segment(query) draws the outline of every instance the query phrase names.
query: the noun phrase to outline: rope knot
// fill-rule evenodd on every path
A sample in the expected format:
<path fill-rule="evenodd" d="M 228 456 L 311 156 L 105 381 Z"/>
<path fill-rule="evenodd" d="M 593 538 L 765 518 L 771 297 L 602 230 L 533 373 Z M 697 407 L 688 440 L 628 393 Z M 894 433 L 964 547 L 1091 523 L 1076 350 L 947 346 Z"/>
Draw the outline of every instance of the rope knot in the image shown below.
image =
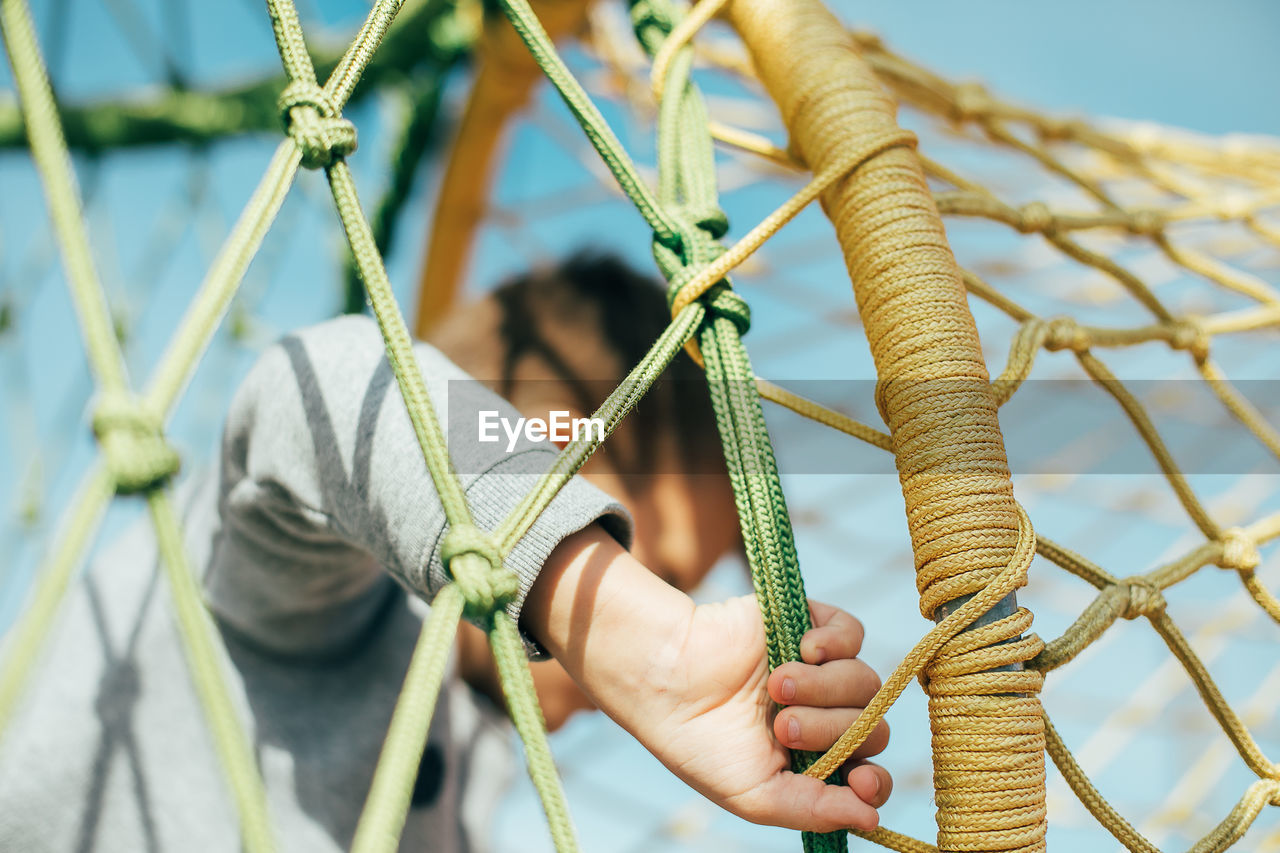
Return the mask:
<path fill-rule="evenodd" d="M 1208 358 L 1211 344 L 1211 337 L 1197 317 L 1183 317 L 1173 323 L 1170 344 L 1173 348 L 1187 351 L 1192 354 L 1197 362 L 1203 362 Z"/>
<path fill-rule="evenodd" d="M 145 492 L 160 486 L 180 469 L 180 457 L 164 437 L 162 419 L 130 394 L 123 392 L 109 392 L 102 395 L 95 404 L 92 419 L 92 428 L 102 449 L 105 461 L 119 493 L 130 494 Z"/>
<path fill-rule="evenodd" d="M 1137 210 L 1130 215 L 1129 229 L 1132 233 L 1152 237 L 1158 236 L 1164 228 L 1165 223 L 1164 218 L 1159 212 L 1151 210 Z"/>
<path fill-rule="evenodd" d="M 472 524 L 460 524 L 450 526 L 441 544 L 441 558 L 445 571 L 456 583 L 466 603 L 466 614 L 473 619 L 489 617 L 515 598 L 518 592 L 518 580 L 515 574 L 503 566 L 501 554 L 497 545 L 489 534 Z M 463 559 L 471 556 L 479 559 Z"/>
<path fill-rule="evenodd" d="M 1091 342 L 1087 331 L 1072 318 L 1067 316 L 1058 316 L 1047 321 L 1046 337 L 1044 343 L 1045 348 L 1051 351 L 1069 349 L 1075 352 L 1084 352 L 1089 349 Z"/>
<path fill-rule="evenodd" d="M 294 81 L 287 86 L 281 94 L 278 103 L 285 129 L 288 135 L 293 138 L 302 153 L 301 166 L 310 169 L 324 168 L 355 151 L 357 146 L 356 129 L 350 121 L 341 116 L 339 108 L 322 88 L 314 82 Z"/>
<path fill-rule="evenodd" d="M 1018 221 L 1016 227 L 1022 233 L 1046 233 L 1052 231 L 1057 223 L 1053 214 L 1045 203 L 1037 201 L 1023 206 L 1019 211 Z"/>
<path fill-rule="evenodd" d="M 1040 137 L 1046 141 L 1063 140 L 1079 137 L 1089 130 L 1088 125 L 1077 118 L 1056 118 L 1046 117 L 1042 121 L 1038 129 Z"/>
<path fill-rule="evenodd" d="M 718 240 L 727 234 L 729 227 L 728 215 L 715 203 L 708 204 L 688 209 L 686 214 L 698 229 L 706 234 L 713 240 Z M 723 253 L 723 247 L 717 246 L 720 250 L 717 255 Z"/>
<path fill-rule="evenodd" d="M 631 4 L 630 13 L 631 25 L 634 30 L 641 32 L 651 27 L 656 27 L 660 33 L 667 34 L 671 31 L 673 25 L 669 15 L 663 14 L 648 0 L 639 0 Z"/>
<path fill-rule="evenodd" d="M 1261 556 L 1253 539 L 1241 527 L 1233 527 L 1223 532 L 1221 541 L 1222 552 L 1215 564 L 1222 568 L 1243 571 L 1253 571 L 1261 562 Z"/>
<path fill-rule="evenodd" d="M 966 121 L 980 118 L 988 114 L 992 111 L 994 104 L 985 87 L 978 83 L 965 83 L 956 86 L 954 90 L 953 105 L 955 118 L 960 121 Z"/>
<path fill-rule="evenodd" d="M 701 301 L 707 312 L 707 322 L 719 316 L 731 320 L 742 337 L 750 329 L 751 313 L 747 302 L 733 290 L 726 278 L 712 283 L 705 280 L 694 284 L 710 264 L 726 252 L 725 247 L 716 241 L 727 231 L 728 221 L 722 211 L 713 205 L 701 210 L 685 209 L 679 217 L 683 224 L 694 220 L 696 227 L 685 225 L 681 228 L 685 245 L 689 247 L 691 258 L 687 261 L 672 256 L 666 266 L 662 262 L 663 254 L 659 253 L 659 262 L 669 279 L 668 302 L 674 315 L 685 305 L 697 299 Z"/>
<path fill-rule="evenodd" d="M 1167 604 L 1160 589 L 1147 578 L 1139 576 L 1126 578 L 1123 582 L 1127 587 L 1128 597 L 1125 609 L 1122 614 L 1125 619 L 1132 620 L 1144 616 L 1153 616 L 1165 610 Z"/>
<path fill-rule="evenodd" d="M 719 317 L 725 317 L 734 323 L 740 336 L 745 335 L 750 328 L 751 314 L 749 306 L 744 299 L 735 292 L 726 280 L 722 280 L 708 288 L 698 296 L 707 312 L 707 321 Z M 680 298 L 683 290 L 701 274 L 702 268 L 688 266 L 678 269 L 671 275 L 669 286 L 669 300 L 674 310 L 687 302 Z M 714 253 L 717 257 L 724 249 L 717 244 L 713 244 L 718 251 Z"/>
<path fill-rule="evenodd" d="M 740 337 L 746 334 L 750 327 L 751 321 L 751 314 L 749 306 L 745 300 L 739 295 L 725 282 L 721 281 L 711 288 L 703 299 L 709 315 L 713 317 L 723 317 L 732 321 L 736 327 Z"/>

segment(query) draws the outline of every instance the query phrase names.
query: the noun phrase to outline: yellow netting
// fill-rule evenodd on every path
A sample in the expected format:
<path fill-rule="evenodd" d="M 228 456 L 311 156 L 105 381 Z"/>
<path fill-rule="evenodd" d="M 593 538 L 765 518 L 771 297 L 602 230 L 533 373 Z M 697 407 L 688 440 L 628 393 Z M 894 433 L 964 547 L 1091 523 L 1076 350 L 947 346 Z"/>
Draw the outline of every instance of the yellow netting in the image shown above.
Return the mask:
<path fill-rule="evenodd" d="M 1038 678 L 1071 660 L 1119 619 L 1147 619 L 1171 650 L 1244 763 L 1258 777 L 1219 825 L 1192 848 L 1196 853 L 1223 849 L 1239 839 L 1268 802 L 1280 806 L 1280 768 L 1266 757 L 1166 610 L 1162 592 L 1208 565 L 1232 570 L 1263 612 L 1280 623 L 1280 604 L 1258 578 L 1259 545 L 1280 535 L 1280 514 L 1225 528 L 1214 520 L 1190 486 L 1142 403 L 1111 371 L 1098 351 L 1158 341 L 1185 353 L 1219 401 L 1271 454 L 1280 456 L 1280 434 L 1226 377 L 1211 355 L 1215 336 L 1274 327 L 1280 322 L 1280 292 L 1236 259 L 1250 250 L 1280 248 L 1280 227 L 1271 215 L 1280 201 L 1280 143 L 1256 139 L 1211 140 L 1187 133 L 1146 127 L 1106 129 L 1082 120 L 1058 118 L 1003 101 L 977 85 L 953 83 L 892 52 L 871 33 L 831 33 L 830 42 L 849 40 L 899 102 L 931 118 L 947 133 L 1032 164 L 1085 200 L 1067 207 L 1053 199 L 1012 203 L 958 166 L 923 145 L 919 154 L 938 212 L 945 217 L 981 218 L 1038 238 L 1066 259 L 1110 278 L 1150 315 L 1150 321 L 1127 327 L 1089 325 L 1070 316 L 1038 317 L 973 270 L 959 271 L 966 290 L 1017 322 L 1006 365 L 990 385 L 995 402 L 1003 407 L 1028 378 L 1039 350 L 1071 351 L 1088 377 L 1116 401 L 1146 444 L 1181 505 L 1205 540 L 1185 555 L 1142 575 L 1118 577 L 1054 542 L 1038 536 L 1035 552 L 1095 586 L 1100 593 L 1063 635 L 1043 645 L 1033 636 L 992 648 L 989 643 L 1019 637 L 1031 620 L 1016 615 L 950 641 L 950 648 L 922 642 L 898 672 L 921 673 L 934 703 L 944 706 L 934 720 L 935 774 L 942 850 L 1034 849 L 1043 843 L 1036 831 L 1022 828 L 1044 810 L 1034 793 L 1038 773 L 1033 754 L 992 786 L 972 782 L 999 753 L 1022 752 L 1025 737 L 1043 737 L 1047 752 L 1081 802 L 1126 848 L 1157 850 L 1100 796 L 1038 705 L 1013 699 L 1005 709 L 977 708 L 971 693 L 1035 691 Z M 751 255 L 807 202 L 839 187 L 848 175 L 903 144 L 899 136 L 874 134 L 806 143 L 795 111 L 821 112 L 815 101 L 849 99 L 843 79 L 824 79 L 805 93 L 801 54 L 818 49 L 811 37 L 803 50 L 785 48 L 787 34 L 765 42 L 783 28 L 813 36 L 795 18 L 823 14 L 804 3 L 786 4 L 785 27 L 760 4 L 727 11 L 756 60 L 725 34 L 697 36 L 696 52 L 703 66 L 765 83 L 781 106 L 792 144 L 783 148 L 766 135 L 711 116 L 711 134 L 730 151 L 757 156 L 764 172 L 815 170 L 815 176 L 796 196 L 685 285 L 674 304 L 687 305 Z M 592 26 L 587 42 L 607 69 L 607 88 L 623 96 L 637 113 L 651 114 L 672 56 L 727 4 L 708 0 L 680 25 L 649 68 L 608 23 Z M 1205 314 L 1176 313 L 1123 259 L 1124 250 L 1148 244 L 1185 273 L 1240 296 L 1245 307 Z M 762 397 L 891 452 L 896 442 L 888 434 L 760 378 Z M 822 773 L 851 752 L 885 711 L 885 701 L 859 722 L 845 747 L 819 765 Z M 824 195 L 824 204 L 837 223 L 875 218 L 875 211 Z M 867 836 L 894 849 L 917 851 L 939 848 L 884 829 Z M 945 723 L 955 712 L 989 716 L 990 728 L 950 733 Z M 1028 660 L 1024 673 L 978 672 L 960 656 L 984 652 L 982 669 Z M 927 615 L 958 592 L 954 585 L 927 598 L 921 608 Z M 1243 226 L 1240 232 L 1204 239 L 1204 224 Z M 721 111 L 758 118 L 758 109 L 726 99 Z M 946 418 L 947 405 L 923 396 L 914 405 Z M 815 143 L 837 152 L 805 162 Z M 947 683 L 989 680 L 979 691 Z M 877 401 L 886 418 L 884 369 Z M 470 198 L 467 209 L 484 209 L 484 198 Z M 954 477 L 939 486 L 943 493 L 957 489 Z M 867 260 L 857 254 L 848 261 L 854 271 Z M 989 570 L 983 590 L 998 586 Z M 937 578 L 921 577 L 922 594 Z M 1017 563 L 1006 551 L 998 565 Z M 466 150 L 466 134 L 455 145 Z"/>
<path fill-rule="evenodd" d="M 1028 376 L 1038 350 L 1071 349 L 1087 374 L 1120 404 L 1151 451 L 1183 507 L 1206 538 L 1205 544 L 1178 560 L 1140 576 L 1118 578 L 1055 543 L 1039 538 L 1037 552 L 1096 586 L 1101 593 L 1064 635 L 1050 642 L 1029 665 L 1046 673 L 1067 662 L 1120 618 L 1147 618 L 1188 673 L 1205 703 L 1247 766 L 1259 777 L 1216 829 L 1191 848 L 1197 852 L 1223 849 L 1238 840 L 1266 804 L 1280 805 L 1280 768 L 1264 755 L 1167 612 L 1161 591 L 1208 565 L 1234 570 L 1256 603 L 1280 623 L 1280 601 L 1257 580 L 1258 544 L 1280 535 L 1280 515 L 1263 518 L 1246 527 L 1220 528 L 1188 485 L 1141 403 L 1116 378 L 1093 350 L 1159 340 L 1187 353 L 1224 406 L 1273 453 L 1280 454 L 1280 436 L 1214 364 L 1211 354 L 1213 335 L 1267 327 L 1280 319 L 1278 293 L 1261 278 L 1178 240 L 1177 225 L 1206 219 L 1229 220 L 1244 224 L 1261 242 L 1280 248 L 1280 231 L 1262 216 L 1280 199 L 1280 147 L 1238 142 L 1220 146 L 1173 134 L 1115 136 L 1078 120 L 1062 121 L 1001 101 L 974 84 L 955 85 L 892 53 L 875 36 L 861 35 L 857 39 L 880 79 L 904 102 L 951 122 L 975 128 L 994 144 L 1028 156 L 1079 187 L 1098 202 L 1092 210 L 1058 210 L 1040 201 L 1015 207 L 945 165 L 921 156 L 927 173 L 944 187 L 933 194 L 942 215 L 983 217 L 1041 237 L 1068 257 L 1111 276 L 1152 314 L 1151 324 L 1131 328 L 1087 328 L 1069 317 L 1038 318 L 970 272 L 963 277 L 969 292 L 1002 310 L 1022 325 L 1011 343 L 1008 363 L 994 383 L 998 400 L 1004 404 Z M 1121 230 L 1152 243 L 1174 263 L 1216 285 L 1236 291 L 1257 303 L 1257 307 L 1207 316 L 1175 316 L 1139 277 L 1106 254 L 1086 247 L 1075 233 L 1093 229 Z M 1046 719 L 1048 752 L 1082 802 L 1127 848 L 1148 852 L 1156 849 L 1106 803 L 1086 777 Z M 883 438 L 849 419 L 765 387 L 765 396 L 879 445 Z M 1135 204 L 1132 180 L 1156 189 L 1159 194 L 1142 193 Z M 754 147 L 773 160 L 781 159 L 769 145 Z M 732 134 L 721 134 L 725 142 L 738 142 Z"/>

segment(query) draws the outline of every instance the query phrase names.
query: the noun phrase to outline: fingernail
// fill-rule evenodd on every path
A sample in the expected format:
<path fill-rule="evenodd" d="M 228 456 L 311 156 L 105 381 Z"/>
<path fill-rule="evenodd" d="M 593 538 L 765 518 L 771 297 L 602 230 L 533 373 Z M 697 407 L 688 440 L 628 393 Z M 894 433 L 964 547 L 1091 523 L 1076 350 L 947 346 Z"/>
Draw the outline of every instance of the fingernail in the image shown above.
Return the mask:
<path fill-rule="evenodd" d="M 877 799 L 882 787 L 882 779 L 877 775 L 873 776 L 874 784 L 874 788 L 872 796 L 873 799 Z"/>
<path fill-rule="evenodd" d="M 796 693 L 796 685 L 794 679 L 785 677 L 782 683 L 780 692 L 783 700 L 790 703 L 795 697 Z"/>
<path fill-rule="evenodd" d="M 800 727 L 797 720 L 793 716 L 788 723 L 788 736 L 790 742 L 795 743 L 799 741 L 800 735 Z"/>
<path fill-rule="evenodd" d="M 824 647 L 818 647 L 814 653 L 814 664 L 821 664 L 825 662 L 827 657 Z"/>

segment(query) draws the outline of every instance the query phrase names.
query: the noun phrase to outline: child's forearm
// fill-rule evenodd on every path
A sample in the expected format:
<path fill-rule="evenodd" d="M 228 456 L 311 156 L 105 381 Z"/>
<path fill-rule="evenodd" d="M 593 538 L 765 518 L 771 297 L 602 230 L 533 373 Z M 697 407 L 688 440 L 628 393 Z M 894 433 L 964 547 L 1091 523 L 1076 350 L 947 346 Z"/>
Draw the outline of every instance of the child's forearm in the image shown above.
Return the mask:
<path fill-rule="evenodd" d="M 642 692 L 648 700 L 658 699 L 669 689 L 666 680 L 673 669 L 671 658 L 678 654 L 694 611 L 691 599 L 647 570 L 598 525 L 593 525 L 563 541 L 546 564 L 526 598 L 521 625 L 547 648 L 596 704 L 630 730 L 628 715 L 620 712 Z"/>
<path fill-rule="evenodd" d="M 651 573 L 595 525 L 561 541 L 528 594 L 522 616 L 523 626 L 559 660 L 592 700 L 682 779 L 721 806 L 749 820 L 815 831 L 876 827 L 876 811 L 892 787 L 888 773 L 861 760 L 883 748 L 888 729 L 866 743 L 840 771 L 847 785 L 835 786 L 790 771 L 790 757 L 784 743 L 811 750 L 825 751 L 856 718 L 879 685 L 874 673 L 856 658 L 863 631 L 854 617 L 825 605 L 816 605 L 814 627 L 801 643 L 804 660 L 788 663 L 769 674 L 761 612 L 752 596 L 696 607 L 688 597 Z M 781 720 L 783 741 L 774 736 Z M 775 714 L 776 703 L 788 705 Z"/>

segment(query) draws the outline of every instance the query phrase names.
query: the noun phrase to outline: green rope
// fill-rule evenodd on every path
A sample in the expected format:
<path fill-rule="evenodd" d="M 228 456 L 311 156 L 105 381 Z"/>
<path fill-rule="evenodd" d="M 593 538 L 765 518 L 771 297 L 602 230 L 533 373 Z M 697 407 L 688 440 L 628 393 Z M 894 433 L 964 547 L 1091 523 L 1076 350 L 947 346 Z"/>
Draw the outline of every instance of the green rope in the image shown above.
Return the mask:
<path fill-rule="evenodd" d="M 195 682 L 223 769 L 241 817 L 241 833 L 246 849 L 256 852 L 273 850 L 265 794 L 250 745 L 232 705 L 214 649 L 213 626 L 203 615 L 202 603 L 182 553 L 180 529 L 162 488 L 177 468 L 178 458 L 163 437 L 163 416 L 132 396 L 103 290 L 94 269 L 73 171 L 26 0 L 0 0 L 0 25 L 25 117 L 33 159 L 41 177 L 85 343 L 86 353 L 102 394 L 95 413 L 94 426 L 101 448 L 107 484 L 114 493 L 147 492 L 160 551 L 179 613 L 181 632 Z M 19 642 L 8 658 L 0 682 L 15 697 L 48 633 L 75 566 L 99 522 L 106 488 L 95 472 L 85 489 L 69 535 L 37 590 L 38 599 L 18 635 Z M 0 705 L 0 720 L 9 715 Z M 12 706 L 13 698 L 0 701 Z"/>
<path fill-rule="evenodd" d="M 679 248 L 679 229 L 645 184 L 614 133 L 586 92 L 558 55 L 553 43 L 526 0 L 501 0 L 503 9 L 513 26 L 548 79 L 554 86 L 581 126 L 585 134 L 619 184 L 652 229 L 659 242 L 671 249 Z"/>
<path fill-rule="evenodd" d="M 379 767 L 358 828 L 361 850 L 394 850 L 407 813 L 417 762 L 403 759 L 404 752 L 420 757 L 429 729 L 431 713 L 443 673 L 442 663 L 463 609 L 474 617 L 492 619 L 490 639 L 512 715 L 525 746 L 530 775 L 543 803 L 557 850 L 578 849 L 546 738 L 533 685 L 514 626 L 500 609 L 514 590 L 514 573 L 504 568 L 497 543 L 474 526 L 463 488 L 452 465 L 444 435 L 412 348 L 412 341 L 389 280 L 371 228 L 362 211 L 352 175 L 343 157 L 349 150 L 340 109 L 399 4 L 391 1 L 377 4 L 351 50 L 322 90 L 317 89 L 300 24 L 290 0 L 267 0 L 276 39 L 291 86 L 302 95 L 287 103 L 286 126 L 309 166 L 323 166 L 357 268 L 385 342 L 388 357 L 432 481 L 451 527 L 446 539 L 458 544 L 457 553 L 443 553 L 446 570 L 456 581 L 437 594 L 432 616 L 425 625 L 397 706 Z"/>
<path fill-rule="evenodd" d="M 387 187 L 379 201 L 372 224 L 376 244 L 381 255 L 385 257 L 392 249 L 401 212 L 408 200 L 418 168 L 436 138 L 436 129 L 440 114 L 441 98 L 447 67 L 432 72 L 424 83 L 414 84 L 409 106 L 409 117 L 398 141 L 396 152 L 391 159 L 391 175 Z M 353 259 L 349 256 L 345 271 L 343 313 L 358 314 L 365 309 L 365 292 Z"/>
<path fill-rule="evenodd" d="M 427 742 L 431 721 L 447 666 L 450 650 L 465 602 L 456 585 L 449 584 L 436 595 L 414 650 L 404 682 L 405 686 L 398 698 L 353 841 L 352 853 L 370 853 L 398 850 L 401 831 L 409 808 L 420 761 Z"/>
<path fill-rule="evenodd" d="M 800 658 L 800 638 L 812 626 L 788 512 L 750 361 L 740 338 L 750 324 L 749 312 L 726 278 L 701 297 L 709 318 L 698 332 L 707 380 L 733 489 L 753 582 L 764 619 L 770 668 Z M 718 204 L 714 155 L 705 104 L 690 78 L 694 52 L 688 45 L 678 52 L 667 69 L 658 116 L 659 201 L 677 215 L 684 250 L 676 254 L 655 239 L 655 257 L 671 282 L 671 298 L 690 277 L 724 251 L 717 241 L 727 232 L 728 223 Z M 631 15 L 639 41 L 651 54 L 656 52 L 677 22 L 677 10 L 666 0 L 634 0 Z M 805 853 L 840 853 L 848 849 L 846 832 L 824 834 L 805 832 L 802 837 Z M 815 761 L 816 755 L 794 750 L 791 767 L 799 773 Z"/>
<path fill-rule="evenodd" d="M 277 103 L 288 134 L 213 265 L 142 400 L 130 396 L 123 364 L 89 254 L 64 139 L 23 0 L 2 0 L 6 39 L 27 118 L 31 149 L 44 179 L 95 374 L 106 395 L 95 419 L 106 465 L 82 488 L 66 539 L 40 584 L 35 605 L 16 633 L 16 663 L 0 673 L 0 723 L 5 719 L 70 576 L 113 490 L 147 492 L 162 558 L 170 578 L 190 667 L 241 815 L 245 847 L 257 851 L 271 847 L 262 783 L 222 682 L 211 627 L 183 554 L 179 526 L 162 487 L 176 469 L 176 456 L 164 441 L 163 425 L 291 187 L 298 167 L 324 168 L 359 278 L 364 286 L 425 462 L 449 524 L 441 556 L 452 582 L 439 591 L 415 649 L 360 822 L 354 848 L 362 853 L 396 849 L 458 622 L 463 613 L 487 626 L 499 676 L 558 850 L 578 849 L 516 625 L 503 609 L 517 588 L 502 560 L 603 440 L 600 436 L 570 442 L 541 481 L 492 535 L 476 529 L 383 263 L 380 247 L 388 237 L 368 225 L 345 157 L 356 149 L 356 129 L 341 113 L 403 4 L 398 0 L 377 2 L 356 37 L 321 87 L 292 0 L 267 0 L 287 84 Z M 770 665 L 798 658 L 799 638 L 810 624 L 790 524 L 749 361 L 739 338 L 749 324 L 749 310 L 725 280 L 678 314 L 641 361 L 596 412 L 609 436 L 685 344 L 697 334 L 767 632 Z M 564 65 L 525 0 L 503 0 L 506 13 L 618 181 L 654 231 L 654 253 L 675 289 L 719 254 L 727 222 L 719 208 L 705 105 L 689 79 L 693 56 L 687 48 L 673 62 L 659 118 L 660 187 L 655 198 L 595 106 Z M 674 12 L 661 0 L 635 5 L 637 34 L 651 51 L 670 33 Z M 409 126 L 401 156 L 415 162 L 430 125 Z M 408 179 L 400 176 L 384 200 L 394 213 L 404 198 Z M 825 836 L 806 836 L 806 850 L 836 851 Z M 428 106 L 438 102 L 438 78 L 428 93 Z M 808 765 L 809 757 L 796 754 L 797 769 Z"/>
<path fill-rule="evenodd" d="M 250 265 L 280 209 L 297 173 L 301 157 L 288 140 L 278 146 L 259 183 L 215 258 L 188 310 L 175 330 L 148 383 L 143 402 L 154 411 L 169 413 L 183 392 L 203 354 L 207 349 Z"/>
<path fill-rule="evenodd" d="M 556 849 L 564 853 L 578 849 L 562 785 L 548 743 L 545 723 L 525 651 L 514 622 L 505 612 L 494 613 L 493 622 L 488 635 L 511 719 L 525 746 L 528 772 L 538 789 Z"/>
<path fill-rule="evenodd" d="M 0 670 L 0 735 L 6 730 L 24 686 L 36 662 L 72 577 L 81 562 L 85 549 L 96 535 L 109 502 L 114 493 L 114 485 L 104 465 L 93 469 L 78 488 L 58 530 L 57 546 L 37 575 L 34 589 L 19 618 L 6 635 L 4 663 Z"/>
<path fill-rule="evenodd" d="M 223 665 L 218 653 L 217 631 L 202 601 L 199 588 L 186 556 L 179 522 L 166 491 L 157 489 L 148 493 L 148 503 L 156 532 L 158 550 L 168 579 L 187 662 L 218 753 L 222 757 L 241 823 L 240 831 L 246 848 L 251 851 L 268 851 L 274 848 L 267 809 L 265 787 L 258 770 L 252 746 L 245 734 L 222 676 Z"/>
<path fill-rule="evenodd" d="M 105 391 L 123 391 L 127 386 L 127 374 L 119 352 L 109 312 L 93 263 L 79 201 L 79 195 L 49 82 L 40 53 L 33 22 L 24 0 L 4 0 L 0 5 L 0 25 L 26 123 L 32 159 L 43 183 L 51 220 L 57 237 L 82 329 L 87 357 L 97 381 Z"/>

